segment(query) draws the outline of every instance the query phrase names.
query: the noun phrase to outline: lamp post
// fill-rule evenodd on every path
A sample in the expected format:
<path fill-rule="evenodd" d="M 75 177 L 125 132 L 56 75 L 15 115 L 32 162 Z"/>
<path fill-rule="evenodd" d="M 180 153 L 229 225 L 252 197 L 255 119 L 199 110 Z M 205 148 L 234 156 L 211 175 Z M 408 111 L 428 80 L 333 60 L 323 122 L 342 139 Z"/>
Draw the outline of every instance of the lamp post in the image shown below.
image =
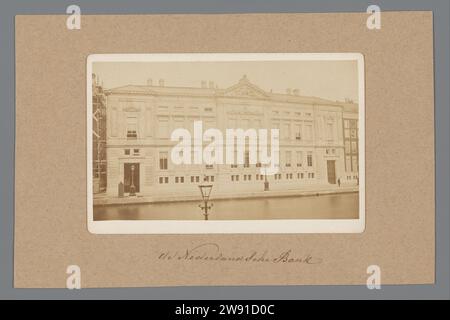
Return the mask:
<path fill-rule="evenodd" d="M 135 192 L 134 179 L 134 173 L 135 167 L 133 164 L 131 167 L 131 177 L 130 194 L 128 195 L 133 196 L 135 196 Z"/>
<path fill-rule="evenodd" d="M 208 210 L 210 210 L 214 204 L 208 205 L 208 201 L 210 196 L 213 185 L 209 184 L 211 185 L 199 185 L 199 187 L 202 197 L 203 201 L 203 205 L 199 203 L 199 207 L 204 211 L 204 214 L 205 220 L 208 220 Z"/>

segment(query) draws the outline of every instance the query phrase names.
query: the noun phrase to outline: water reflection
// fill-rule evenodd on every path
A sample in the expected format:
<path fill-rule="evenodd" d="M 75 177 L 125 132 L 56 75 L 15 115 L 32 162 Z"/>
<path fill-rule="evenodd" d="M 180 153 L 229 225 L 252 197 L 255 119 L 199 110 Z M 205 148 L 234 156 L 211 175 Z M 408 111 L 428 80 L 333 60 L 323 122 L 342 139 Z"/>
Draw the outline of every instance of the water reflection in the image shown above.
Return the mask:
<path fill-rule="evenodd" d="M 209 216 L 209 220 L 252 220 L 275 219 L 353 219 L 358 218 L 359 197 L 358 193 L 345 193 L 340 194 L 300 197 L 286 197 L 224 200 L 210 200 L 214 204 Z M 204 220 L 203 211 L 198 207 L 199 201 L 190 201 L 188 202 L 156 203 L 152 204 L 135 204 L 104 206 L 94 206 L 94 220 Z"/>

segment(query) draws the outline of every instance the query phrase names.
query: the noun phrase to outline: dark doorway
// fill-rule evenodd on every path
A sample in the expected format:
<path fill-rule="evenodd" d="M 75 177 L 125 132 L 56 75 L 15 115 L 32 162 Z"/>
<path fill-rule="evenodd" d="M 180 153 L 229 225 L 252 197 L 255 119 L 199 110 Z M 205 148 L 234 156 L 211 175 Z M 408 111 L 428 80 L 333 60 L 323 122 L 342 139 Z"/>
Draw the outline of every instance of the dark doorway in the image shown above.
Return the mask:
<path fill-rule="evenodd" d="M 331 184 L 336 184 L 336 180 L 335 165 L 335 160 L 327 160 L 327 170 L 328 182 Z"/>
<path fill-rule="evenodd" d="M 124 191 L 125 193 L 129 193 L 131 184 L 133 184 L 135 189 L 135 192 L 139 192 L 140 187 L 139 178 L 139 163 L 125 163 L 124 166 Z"/>

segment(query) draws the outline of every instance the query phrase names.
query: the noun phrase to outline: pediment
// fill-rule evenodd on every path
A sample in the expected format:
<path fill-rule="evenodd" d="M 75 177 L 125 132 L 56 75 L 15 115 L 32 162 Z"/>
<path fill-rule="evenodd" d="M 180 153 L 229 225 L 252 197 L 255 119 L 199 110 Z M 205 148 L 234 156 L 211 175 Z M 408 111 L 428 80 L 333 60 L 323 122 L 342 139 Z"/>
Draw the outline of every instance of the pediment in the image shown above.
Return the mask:
<path fill-rule="evenodd" d="M 225 96 L 237 97 L 252 98 L 261 98 L 259 99 L 267 98 L 268 96 L 266 92 L 255 85 L 249 82 L 247 78 L 244 76 L 239 82 L 239 83 L 233 86 L 228 88 L 224 93 Z"/>

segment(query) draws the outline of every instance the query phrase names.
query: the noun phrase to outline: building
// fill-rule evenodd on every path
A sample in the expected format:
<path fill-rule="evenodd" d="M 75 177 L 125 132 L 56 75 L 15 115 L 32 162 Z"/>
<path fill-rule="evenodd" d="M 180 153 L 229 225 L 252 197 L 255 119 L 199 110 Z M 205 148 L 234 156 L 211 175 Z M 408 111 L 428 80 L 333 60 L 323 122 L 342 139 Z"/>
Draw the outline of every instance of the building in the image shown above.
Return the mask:
<path fill-rule="evenodd" d="M 95 194 L 106 190 L 107 182 L 107 177 L 106 170 L 107 166 L 106 159 L 106 97 L 102 87 L 94 73 L 92 76 L 92 102 L 93 122 L 92 126 L 93 130 L 93 167 L 93 190 Z"/>
<path fill-rule="evenodd" d="M 358 113 L 357 106 L 352 104 L 344 105 L 343 112 L 343 125 L 344 144 L 345 166 L 345 174 L 343 177 L 343 183 L 354 183 L 359 184 L 359 174 L 358 176 L 359 168 L 359 130 Z"/>
<path fill-rule="evenodd" d="M 354 180 L 346 178 L 350 171 L 356 177 L 358 172 L 346 167 L 344 141 L 352 144 L 357 138 L 345 139 L 344 119 L 358 119 L 358 106 L 351 102 L 337 102 L 314 97 L 301 96 L 297 89 L 289 89 L 283 94 L 264 91 L 244 76 L 236 84 L 228 88 L 220 89 L 212 82 L 203 81 L 198 87 L 168 87 L 161 79 L 156 86 L 150 79 L 146 85 L 129 85 L 105 91 L 107 98 L 107 194 L 112 197 L 118 197 L 119 184 L 123 183 L 125 196 L 135 193 L 156 200 L 166 199 L 199 198 L 198 185 L 202 183 L 213 184 L 213 195 L 229 197 L 239 194 L 263 192 L 265 179 L 269 182 L 269 190 L 312 190 L 323 188 L 340 188 L 339 184 L 357 185 Z M 194 121 L 203 121 L 203 129 L 217 128 L 224 132 L 228 128 L 268 128 L 278 128 L 280 132 L 280 169 L 278 174 L 267 176 L 261 174 L 259 165 L 248 165 L 248 155 L 243 165 L 174 165 L 170 159 L 170 150 L 177 143 L 170 141 L 171 132 L 177 128 L 188 128 L 192 133 Z M 355 153 L 348 153 L 351 162 L 355 157 Z"/>

